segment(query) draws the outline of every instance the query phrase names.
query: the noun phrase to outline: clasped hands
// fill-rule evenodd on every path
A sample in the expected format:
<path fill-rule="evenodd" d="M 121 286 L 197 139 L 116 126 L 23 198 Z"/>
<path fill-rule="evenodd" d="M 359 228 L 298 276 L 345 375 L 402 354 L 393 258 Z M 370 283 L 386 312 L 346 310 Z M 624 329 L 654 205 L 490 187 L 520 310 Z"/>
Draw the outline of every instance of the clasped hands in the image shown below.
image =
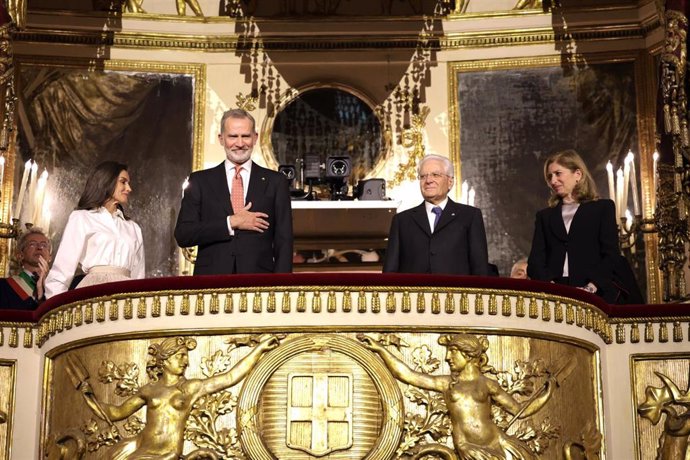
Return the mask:
<path fill-rule="evenodd" d="M 37 272 L 39 276 L 36 285 L 36 296 L 39 301 L 43 298 L 44 294 L 44 289 L 45 279 L 50 269 L 48 262 L 43 256 L 39 255 L 38 266 L 38 270 Z"/>
<path fill-rule="evenodd" d="M 240 229 L 254 231 L 262 233 L 269 227 L 268 219 L 268 215 L 262 212 L 252 212 L 250 211 L 252 203 L 248 202 L 241 210 L 230 216 L 230 227 L 235 230 Z"/>

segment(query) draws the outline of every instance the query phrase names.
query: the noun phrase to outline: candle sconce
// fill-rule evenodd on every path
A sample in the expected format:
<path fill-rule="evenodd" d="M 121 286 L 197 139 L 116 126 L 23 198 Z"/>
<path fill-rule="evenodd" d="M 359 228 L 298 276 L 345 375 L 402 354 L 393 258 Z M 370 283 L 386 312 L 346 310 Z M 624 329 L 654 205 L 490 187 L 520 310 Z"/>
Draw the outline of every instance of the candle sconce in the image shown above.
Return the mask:
<path fill-rule="evenodd" d="M 631 150 L 625 158 L 623 167 L 618 170 L 614 181 L 613 167 L 610 161 L 606 167 L 608 175 L 609 197 L 614 201 L 615 205 L 620 249 L 629 259 L 643 243 L 643 234 L 657 232 L 655 217 L 645 219 L 641 214 L 641 210 L 634 156 Z M 656 190 L 656 166 L 659 155 L 655 153 L 654 160 L 654 166 L 653 189 Z M 632 199 L 634 215 L 627 208 L 629 195 Z"/>
<path fill-rule="evenodd" d="M 50 210 L 50 204 L 47 198 L 47 190 L 48 172 L 44 169 L 40 176 L 38 164 L 32 160 L 28 160 L 25 164 L 17 198 L 12 211 L 13 216 L 8 224 L 0 220 L 0 238 L 11 239 L 17 239 L 24 231 L 38 225 L 48 235 L 51 215 Z M 4 174 L 4 157 L 0 157 L 0 188 Z"/>
<path fill-rule="evenodd" d="M 21 223 L 19 219 L 13 218 L 10 223 L 5 223 L 0 221 L 0 238 L 7 239 L 15 239 L 19 237 L 23 232 L 21 227 Z M 31 223 L 26 223 L 25 226 L 26 230 L 30 229 L 34 225 Z"/>
<path fill-rule="evenodd" d="M 654 233 L 657 231 L 654 219 L 643 219 L 641 215 L 633 216 L 628 212 L 625 216 L 620 218 L 618 227 L 619 231 L 619 247 L 624 253 L 629 251 L 634 253 L 635 249 L 643 234 L 648 233 Z"/>

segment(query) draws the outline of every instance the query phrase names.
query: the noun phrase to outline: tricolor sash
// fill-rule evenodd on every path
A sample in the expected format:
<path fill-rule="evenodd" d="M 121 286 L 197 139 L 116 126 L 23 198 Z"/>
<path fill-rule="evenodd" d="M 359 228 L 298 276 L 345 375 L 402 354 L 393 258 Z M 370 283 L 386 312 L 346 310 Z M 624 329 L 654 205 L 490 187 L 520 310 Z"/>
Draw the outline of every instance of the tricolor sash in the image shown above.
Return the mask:
<path fill-rule="evenodd" d="M 24 301 L 30 298 L 33 298 L 36 285 L 36 283 L 30 275 L 23 271 L 18 275 L 13 276 L 7 279 L 8 283 L 20 298 Z"/>

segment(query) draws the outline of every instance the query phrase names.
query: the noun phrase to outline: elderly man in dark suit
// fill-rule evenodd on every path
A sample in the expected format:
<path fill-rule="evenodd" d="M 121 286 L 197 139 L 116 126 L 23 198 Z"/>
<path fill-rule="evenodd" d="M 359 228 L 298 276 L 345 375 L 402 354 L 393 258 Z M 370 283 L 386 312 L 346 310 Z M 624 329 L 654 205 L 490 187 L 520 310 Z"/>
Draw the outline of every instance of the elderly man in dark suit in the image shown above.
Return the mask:
<path fill-rule="evenodd" d="M 463 275 L 488 275 L 488 255 L 486 238 L 482 214 L 479 209 L 454 202 L 447 196 L 454 183 L 453 165 L 448 158 L 437 155 L 427 155 L 418 164 L 418 174 L 421 191 L 425 201 L 416 207 L 397 214 L 392 221 L 385 261 L 383 268 L 383 272 L 452 274 Z"/>
<path fill-rule="evenodd" d="M 225 112 L 221 120 L 221 130 L 219 140 L 226 153 L 226 160 L 216 167 L 191 174 L 183 199 L 175 230 L 175 237 L 181 248 L 199 245 L 194 274 L 267 273 L 292 272 L 293 240 L 291 206 L 288 182 L 282 174 L 262 167 L 252 162 L 251 157 L 254 146 L 258 138 L 253 117 L 247 111 L 236 109 Z"/>

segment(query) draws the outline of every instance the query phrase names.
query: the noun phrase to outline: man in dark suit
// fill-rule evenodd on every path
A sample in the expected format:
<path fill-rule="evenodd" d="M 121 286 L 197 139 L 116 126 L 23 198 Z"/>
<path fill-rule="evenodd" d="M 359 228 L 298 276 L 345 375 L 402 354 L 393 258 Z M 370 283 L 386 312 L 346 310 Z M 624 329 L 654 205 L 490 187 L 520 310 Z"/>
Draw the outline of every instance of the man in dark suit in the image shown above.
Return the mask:
<path fill-rule="evenodd" d="M 283 174 L 261 167 L 251 161 L 251 154 L 258 137 L 253 117 L 245 111 L 237 109 L 225 112 L 221 120 L 221 129 L 219 140 L 226 153 L 226 160 L 216 167 L 192 173 L 185 191 L 175 230 L 175 238 L 181 247 L 199 246 L 193 274 L 267 273 L 291 272 L 293 240 L 291 206 L 288 182 Z"/>
<path fill-rule="evenodd" d="M 425 201 L 416 207 L 397 214 L 392 220 L 383 272 L 473 275 L 488 276 L 488 255 L 486 238 L 482 214 L 479 209 L 454 202 L 447 196 L 454 183 L 453 165 L 448 158 L 437 155 L 426 155 L 417 166 L 421 192 Z"/>
<path fill-rule="evenodd" d="M 16 257 L 23 270 L 17 275 L 0 279 L 0 309 L 5 308 L 24 310 L 34 310 L 45 299 L 44 292 L 44 286 L 45 278 L 49 270 L 49 264 L 51 260 L 52 249 L 51 242 L 40 228 L 33 227 L 21 235 L 17 243 L 17 250 Z"/>

